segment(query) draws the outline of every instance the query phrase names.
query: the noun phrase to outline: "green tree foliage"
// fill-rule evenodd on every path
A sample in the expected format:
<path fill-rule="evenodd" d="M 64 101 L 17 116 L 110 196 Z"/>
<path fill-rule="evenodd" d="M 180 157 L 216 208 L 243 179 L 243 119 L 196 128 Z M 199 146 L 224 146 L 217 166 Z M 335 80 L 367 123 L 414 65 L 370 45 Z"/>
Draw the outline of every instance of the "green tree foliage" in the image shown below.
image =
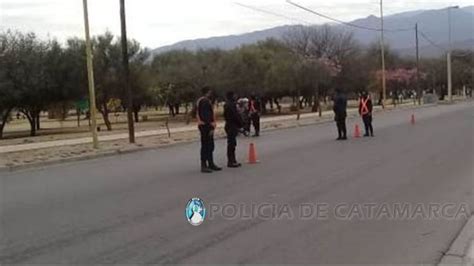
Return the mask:
<path fill-rule="evenodd" d="M 133 111 L 137 122 L 142 107 L 168 105 L 172 114 L 179 114 L 179 107 L 184 105 L 187 113 L 189 106 L 194 104 L 203 86 L 212 86 L 221 99 L 226 91 L 233 90 L 241 96 L 258 95 L 263 99 L 265 113 L 267 103 L 281 110 L 280 102 L 283 97 L 292 97 L 295 103 L 311 105 L 314 111 L 321 111 L 320 100 L 325 101 L 335 88 L 342 88 L 350 95 L 356 96 L 359 91 L 367 89 L 375 93 L 381 91 L 380 72 L 380 45 L 376 43 L 364 48 L 354 40 L 352 33 L 328 27 L 306 27 L 302 26 L 286 34 L 283 41 L 271 39 L 228 51 L 214 49 L 194 51 L 177 50 L 155 55 L 152 59 L 149 51 L 142 48 L 137 41 L 129 40 L 130 83 L 133 94 Z M 8 31 L 0 34 L 0 138 L 12 110 L 23 112 L 31 124 L 31 135 L 35 135 L 39 127 L 39 114 L 52 107 L 61 107 L 64 114 L 78 101 L 83 101 L 88 98 L 85 47 L 84 39 L 71 38 L 63 45 L 54 40 L 42 40 L 33 34 Z M 116 111 L 125 111 L 128 97 L 125 90 L 120 39 L 107 32 L 93 39 L 94 72 L 97 102 L 96 107 L 103 116 L 107 129 L 112 130 L 109 114 Z M 417 84 L 425 91 L 433 89 L 442 95 L 446 93 L 446 58 L 421 59 L 420 70 L 423 74 L 419 83 L 413 82 L 398 84 L 387 83 L 389 92 L 393 90 L 413 90 Z M 458 90 L 464 86 L 473 87 L 473 54 L 465 51 L 453 51 L 453 86 Z M 417 69 L 414 58 L 401 58 L 387 46 L 384 51 L 387 71 L 402 69 Z"/>
<path fill-rule="evenodd" d="M 41 111 L 45 109 L 52 99 L 50 94 L 49 87 L 48 73 L 44 66 L 48 63 L 48 50 L 52 47 L 50 43 L 41 41 L 33 34 L 24 34 L 17 32 L 8 32 L 1 36 L 6 39 L 6 47 L 2 58 L 5 74 L 7 84 L 13 88 L 16 108 L 20 110 L 27 117 L 31 127 L 31 135 L 35 136 L 36 132 L 39 127 L 39 116 Z"/>
<path fill-rule="evenodd" d="M 11 63 L 11 46 L 12 48 L 11 39 L 5 34 L 1 34 L 0 37 L 0 140 L 3 135 L 3 130 L 10 114 L 18 98 L 15 93 L 14 87 L 12 82 L 8 77 L 10 72 L 8 67 Z"/>
<path fill-rule="evenodd" d="M 171 110 L 176 106 L 184 102 L 191 102 L 197 97 L 197 93 L 199 88 L 204 85 L 204 80 L 208 67 L 200 63 L 196 54 L 186 51 L 173 51 L 155 57 L 152 63 L 152 73 L 157 76 L 156 85 L 161 88 L 161 93 L 163 94 L 164 102 L 169 106 Z"/>

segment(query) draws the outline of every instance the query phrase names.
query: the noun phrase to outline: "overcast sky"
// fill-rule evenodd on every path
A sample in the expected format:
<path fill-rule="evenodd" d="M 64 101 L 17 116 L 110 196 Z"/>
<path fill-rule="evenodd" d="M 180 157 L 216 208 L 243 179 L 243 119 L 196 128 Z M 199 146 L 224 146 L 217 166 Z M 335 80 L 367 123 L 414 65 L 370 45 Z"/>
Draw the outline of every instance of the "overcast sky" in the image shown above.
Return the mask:
<path fill-rule="evenodd" d="M 329 21 L 314 16 L 287 4 L 284 0 L 151 0 L 126 0 L 129 37 L 136 39 L 146 46 L 152 48 L 174 43 L 182 40 L 242 33 L 287 24 L 299 24 L 303 21 L 317 24 Z M 82 0 L 0 0 L 0 30 L 9 29 L 15 29 L 23 31 L 32 31 L 43 37 L 48 36 L 56 38 L 62 41 L 71 36 L 83 36 L 83 17 Z M 308 0 L 292 0 L 306 6 L 330 16 L 347 21 L 367 16 L 373 14 L 379 16 L 379 0 L 328 0 L 324 1 Z M 119 0 L 89 0 L 90 21 L 92 34 L 101 34 L 107 29 L 118 35 L 120 31 L 119 14 Z M 441 8 L 451 5 L 457 5 L 464 6 L 472 4 L 472 0 L 389 0 L 384 6 L 384 13 L 389 14 L 418 9 L 430 9 Z M 245 8 L 235 3 L 240 3 L 279 14 L 284 14 L 287 18 L 274 16 Z"/>

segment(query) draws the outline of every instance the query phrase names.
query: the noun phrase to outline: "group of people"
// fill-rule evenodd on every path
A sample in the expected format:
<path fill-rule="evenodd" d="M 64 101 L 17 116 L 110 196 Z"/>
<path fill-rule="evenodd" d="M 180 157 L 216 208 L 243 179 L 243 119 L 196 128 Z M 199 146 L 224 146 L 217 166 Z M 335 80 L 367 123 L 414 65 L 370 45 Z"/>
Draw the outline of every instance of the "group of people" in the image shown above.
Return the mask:
<path fill-rule="evenodd" d="M 237 160 L 236 156 L 237 136 L 241 133 L 247 136 L 250 132 L 251 128 L 250 124 L 253 124 L 255 131 L 254 136 L 259 136 L 260 132 L 260 118 L 261 104 L 255 95 L 250 96 L 250 100 L 246 99 L 238 100 L 237 96 L 234 92 L 230 91 L 226 93 L 226 101 L 224 107 L 225 130 L 227 137 L 227 156 L 228 162 L 227 166 L 230 168 L 237 168 L 243 166 Z M 213 103 L 215 96 L 213 92 L 209 87 L 202 88 L 202 97 L 197 100 L 196 107 L 196 116 L 201 137 L 201 172 L 206 173 L 210 173 L 223 170 L 222 168 L 216 165 L 214 161 L 213 154 L 215 146 L 214 141 L 214 134 L 216 127 L 216 121 Z"/>
<path fill-rule="evenodd" d="M 346 125 L 347 113 L 347 98 L 340 89 L 336 89 L 336 94 L 334 98 L 334 105 L 333 110 L 335 114 L 335 119 L 337 127 L 338 132 L 338 136 L 337 140 L 347 140 L 347 129 Z M 370 95 L 365 91 L 361 93 L 359 101 L 359 113 L 362 118 L 364 124 L 365 130 L 364 137 L 374 137 L 374 132 L 372 123 L 373 117 L 372 115 L 373 111 L 373 104 Z"/>
<path fill-rule="evenodd" d="M 248 137 L 250 133 L 252 123 L 256 131 L 254 136 L 259 136 L 260 130 L 260 119 L 261 105 L 259 100 L 253 94 L 250 99 L 244 98 L 239 99 L 234 92 L 230 91 L 226 93 L 226 99 L 224 107 L 225 130 L 227 137 L 227 159 L 229 168 L 237 168 L 242 166 L 237 160 L 236 156 L 237 138 L 240 132 Z M 201 137 L 201 172 L 206 173 L 210 173 L 223 170 L 222 168 L 216 165 L 213 156 L 215 146 L 214 141 L 214 133 L 216 129 L 216 120 L 213 105 L 215 98 L 213 91 L 208 87 L 202 88 L 202 97 L 197 100 L 196 107 L 196 116 L 198 123 L 198 127 Z M 347 140 L 347 129 L 346 125 L 347 113 L 347 98 L 341 90 L 337 88 L 334 100 L 334 110 L 338 133 L 338 140 Z M 372 122 L 373 103 L 370 96 L 367 92 L 363 92 L 359 100 L 359 112 L 365 125 L 365 137 L 374 137 L 374 132 Z"/>

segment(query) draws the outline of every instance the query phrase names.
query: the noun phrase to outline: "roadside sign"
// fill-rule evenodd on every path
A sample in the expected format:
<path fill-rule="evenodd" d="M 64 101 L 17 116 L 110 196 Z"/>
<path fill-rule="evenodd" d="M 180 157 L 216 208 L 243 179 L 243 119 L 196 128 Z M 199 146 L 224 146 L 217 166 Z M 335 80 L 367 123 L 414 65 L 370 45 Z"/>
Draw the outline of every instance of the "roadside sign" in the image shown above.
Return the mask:
<path fill-rule="evenodd" d="M 84 111 L 89 110 L 89 101 L 84 99 L 85 100 L 80 100 L 75 103 L 76 108 L 80 110 L 80 111 Z"/>

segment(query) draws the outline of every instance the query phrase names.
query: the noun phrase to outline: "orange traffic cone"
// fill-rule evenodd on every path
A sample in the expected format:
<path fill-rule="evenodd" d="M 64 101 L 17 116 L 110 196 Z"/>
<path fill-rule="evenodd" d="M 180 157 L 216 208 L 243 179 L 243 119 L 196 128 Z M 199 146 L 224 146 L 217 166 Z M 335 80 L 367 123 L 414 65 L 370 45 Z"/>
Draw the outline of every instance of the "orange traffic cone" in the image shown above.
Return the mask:
<path fill-rule="evenodd" d="M 259 162 L 257 158 L 256 148 L 255 147 L 254 143 L 250 143 L 249 150 L 249 154 L 248 163 L 251 164 L 257 164 Z"/>
<path fill-rule="evenodd" d="M 356 124 L 355 127 L 354 134 L 354 138 L 360 138 L 361 136 L 361 134 L 360 129 L 358 124 Z"/>
<path fill-rule="evenodd" d="M 411 124 L 414 125 L 415 125 L 416 121 L 415 119 L 415 115 L 413 114 L 412 113 L 411 120 Z"/>

